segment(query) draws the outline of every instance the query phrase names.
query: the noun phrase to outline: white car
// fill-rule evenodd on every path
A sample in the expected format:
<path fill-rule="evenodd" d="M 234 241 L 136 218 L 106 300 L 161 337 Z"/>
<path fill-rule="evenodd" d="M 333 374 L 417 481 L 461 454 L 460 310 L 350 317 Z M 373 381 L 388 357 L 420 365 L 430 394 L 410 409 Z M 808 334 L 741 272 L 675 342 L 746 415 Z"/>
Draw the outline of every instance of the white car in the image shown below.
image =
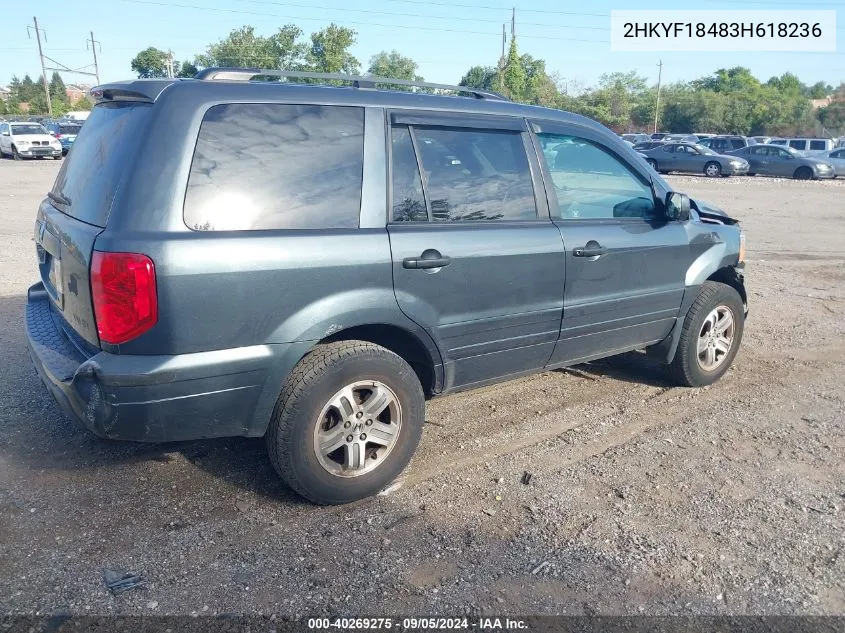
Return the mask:
<path fill-rule="evenodd" d="M 60 141 L 48 133 L 44 127 L 37 123 L 31 122 L 2 122 L 0 126 L 0 157 L 9 156 L 17 160 L 24 158 L 48 157 L 60 160 L 62 156 L 62 147 Z"/>

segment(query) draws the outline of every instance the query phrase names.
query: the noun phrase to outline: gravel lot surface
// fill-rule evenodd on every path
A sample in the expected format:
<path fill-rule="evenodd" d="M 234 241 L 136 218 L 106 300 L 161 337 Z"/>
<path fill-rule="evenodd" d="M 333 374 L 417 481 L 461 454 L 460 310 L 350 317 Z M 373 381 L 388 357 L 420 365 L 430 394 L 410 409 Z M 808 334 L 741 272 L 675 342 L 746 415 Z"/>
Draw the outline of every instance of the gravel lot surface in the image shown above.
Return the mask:
<path fill-rule="evenodd" d="M 296 498 L 274 475 L 261 440 L 240 439 L 161 445 L 108 443 L 77 429 L 57 408 L 36 376 L 26 350 L 22 317 L 26 288 L 37 279 L 31 236 L 36 205 L 53 180 L 60 163 L 0 161 L 0 368 L 0 613 L 163 614 L 443 614 L 845 614 L 845 180 L 807 183 L 759 178 L 670 177 L 677 189 L 721 206 L 741 219 L 748 235 L 750 314 L 738 362 L 719 384 L 701 390 L 671 387 L 660 368 L 636 353 L 429 402 L 424 440 L 399 489 L 347 507 L 316 508 Z M 102 585 L 106 569 L 141 572 L 147 585 L 114 597 Z"/>

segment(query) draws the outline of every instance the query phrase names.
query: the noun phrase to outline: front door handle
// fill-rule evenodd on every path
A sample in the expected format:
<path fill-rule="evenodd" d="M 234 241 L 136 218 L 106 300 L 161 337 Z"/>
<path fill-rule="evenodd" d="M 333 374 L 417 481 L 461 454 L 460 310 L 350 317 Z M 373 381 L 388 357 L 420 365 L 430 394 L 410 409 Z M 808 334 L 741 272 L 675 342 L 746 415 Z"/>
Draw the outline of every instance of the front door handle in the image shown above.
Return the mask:
<path fill-rule="evenodd" d="M 422 253 L 420 257 L 412 257 L 404 258 L 402 264 L 404 269 L 428 269 L 441 268 L 447 266 L 451 263 L 451 258 L 440 254 L 437 250 L 432 249 L 428 249 Z"/>
<path fill-rule="evenodd" d="M 603 255 L 608 251 L 597 242 L 590 240 L 584 247 L 580 247 L 573 249 L 573 256 L 577 257 L 596 258 Z"/>

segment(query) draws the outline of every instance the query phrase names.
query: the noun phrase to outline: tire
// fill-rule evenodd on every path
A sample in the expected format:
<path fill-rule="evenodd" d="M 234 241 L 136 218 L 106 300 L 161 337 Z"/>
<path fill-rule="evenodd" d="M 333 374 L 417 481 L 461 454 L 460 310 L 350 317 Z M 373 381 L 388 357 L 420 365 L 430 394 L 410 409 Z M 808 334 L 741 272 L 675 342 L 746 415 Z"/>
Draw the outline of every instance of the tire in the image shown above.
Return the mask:
<path fill-rule="evenodd" d="M 63 157 L 63 155 L 58 155 L 60 156 L 54 156 L 53 159 L 61 161 Z"/>
<path fill-rule="evenodd" d="M 813 180 L 813 173 L 811 168 L 804 166 L 797 168 L 793 175 L 794 179 L 799 180 Z"/>
<path fill-rule="evenodd" d="M 676 353 L 670 367 L 671 372 L 679 384 L 691 387 L 702 387 L 716 382 L 730 367 L 739 349 L 744 329 L 744 307 L 741 297 L 735 289 L 722 283 L 707 281 L 702 286 L 697 297 L 685 317 Z M 729 310 L 732 321 L 732 326 L 730 332 L 725 331 L 724 339 L 729 337 L 730 341 L 727 351 L 721 350 L 714 347 L 725 340 L 713 340 L 709 333 L 714 329 L 712 315 L 717 314 L 716 326 L 725 324 L 717 316 Z M 713 356 L 717 364 L 709 366 L 711 343 Z M 701 340 L 707 345 L 701 352 L 704 358 L 700 358 Z"/>
<path fill-rule="evenodd" d="M 266 435 L 266 440 L 271 463 L 285 482 L 300 495 L 317 504 L 343 504 L 371 496 L 395 479 L 408 464 L 420 440 L 425 414 L 425 398 L 419 379 L 411 367 L 401 357 L 380 346 L 365 341 L 343 341 L 319 346 L 298 363 L 286 381 L 276 404 Z M 371 420 L 365 406 L 377 393 L 391 402 Z M 341 399 L 341 391 L 352 386 L 354 403 Z M 390 447 L 382 446 L 387 428 L 395 428 Z M 335 447 L 327 455 L 317 448 L 321 434 L 325 444 Z M 364 446 L 364 462 L 350 467 L 349 460 L 358 455 Z M 369 384 L 380 389 L 366 394 Z M 342 413 L 341 406 L 351 410 Z M 381 437 L 373 443 L 377 433 Z"/>
<path fill-rule="evenodd" d="M 656 171 L 658 171 L 657 163 L 655 160 L 651 159 L 647 159 L 647 163 Z"/>
<path fill-rule="evenodd" d="M 748 172 L 747 175 L 747 176 L 752 177 L 756 176 L 756 173 L 752 172 Z"/>
<path fill-rule="evenodd" d="M 13 144 L 12 149 L 12 156 L 15 161 L 21 161 L 23 158 L 19 153 L 16 147 Z"/>
<path fill-rule="evenodd" d="M 718 162 L 712 161 L 707 163 L 704 167 L 703 171 L 705 176 L 714 178 L 722 176 L 722 167 Z"/>

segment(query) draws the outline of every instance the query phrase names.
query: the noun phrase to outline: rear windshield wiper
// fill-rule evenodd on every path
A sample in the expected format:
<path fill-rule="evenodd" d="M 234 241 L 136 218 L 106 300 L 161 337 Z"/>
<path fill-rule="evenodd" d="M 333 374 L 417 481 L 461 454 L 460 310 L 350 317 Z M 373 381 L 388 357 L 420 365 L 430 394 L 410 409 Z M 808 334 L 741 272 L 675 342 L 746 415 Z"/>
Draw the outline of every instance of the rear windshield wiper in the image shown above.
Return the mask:
<path fill-rule="evenodd" d="M 71 201 L 68 197 L 61 193 L 57 193 L 50 191 L 47 195 L 50 200 L 56 203 L 69 207 L 71 206 Z"/>

